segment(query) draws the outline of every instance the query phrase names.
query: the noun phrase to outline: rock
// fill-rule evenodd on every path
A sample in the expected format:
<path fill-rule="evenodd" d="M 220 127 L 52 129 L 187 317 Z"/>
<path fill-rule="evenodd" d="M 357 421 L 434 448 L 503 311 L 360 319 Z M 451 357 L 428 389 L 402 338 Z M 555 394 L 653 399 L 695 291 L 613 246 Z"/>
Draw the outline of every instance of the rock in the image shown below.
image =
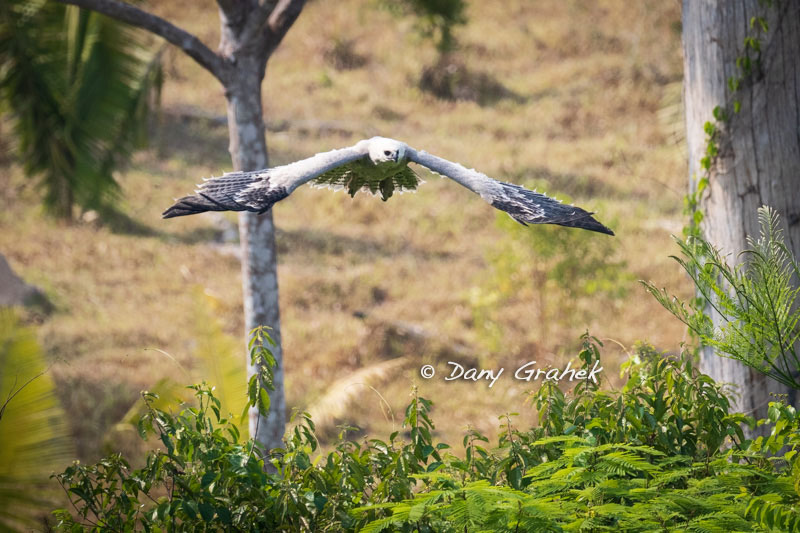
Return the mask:
<path fill-rule="evenodd" d="M 11 307 L 20 306 L 33 307 L 37 308 L 45 313 L 50 313 L 53 309 L 53 305 L 42 291 L 38 288 L 27 283 L 14 273 L 4 256 L 0 253 L 0 307 Z"/>

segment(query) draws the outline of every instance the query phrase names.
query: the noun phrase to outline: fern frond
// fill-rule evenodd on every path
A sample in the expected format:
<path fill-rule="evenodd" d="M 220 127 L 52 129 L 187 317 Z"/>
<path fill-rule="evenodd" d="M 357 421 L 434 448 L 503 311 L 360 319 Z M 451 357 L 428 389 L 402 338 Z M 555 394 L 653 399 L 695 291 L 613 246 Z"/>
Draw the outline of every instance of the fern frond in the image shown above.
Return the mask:
<path fill-rule="evenodd" d="M 800 388 L 800 357 L 796 351 L 800 337 L 800 283 L 800 265 L 785 245 L 778 215 L 766 205 L 758 213 L 761 229 L 758 239 L 748 237 L 748 248 L 742 254 L 743 263 L 732 267 L 722 253 L 702 238 L 692 238 L 686 242 L 678 241 L 683 257 L 675 259 L 691 278 L 707 309 L 689 306 L 650 283 L 644 283 L 645 287 L 663 307 L 688 326 L 703 344 L 713 348 L 721 355 L 738 360 L 784 384 L 794 388 Z M 711 321 L 710 310 L 715 314 L 715 321 Z"/>

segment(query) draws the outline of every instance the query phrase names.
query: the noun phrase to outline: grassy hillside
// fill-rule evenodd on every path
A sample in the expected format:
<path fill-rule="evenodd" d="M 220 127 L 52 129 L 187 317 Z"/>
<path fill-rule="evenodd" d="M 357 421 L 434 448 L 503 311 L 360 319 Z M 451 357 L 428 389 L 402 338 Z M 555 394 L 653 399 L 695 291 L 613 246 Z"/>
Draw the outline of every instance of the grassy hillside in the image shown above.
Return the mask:
<path fill-rule="evenodd" d="M 583 330 L 608 339 L 606 375 L 613 382 L 619 368 L 614 357 L 641 338 L 669 350 L 683 341 L 683 330 L 637 285 L 638 278 L 688 290 L 688 285 L 667 255 L 674 251 L 669 235 L 681 231 L 686 166 L 679 113 L 672 112 L 680 96 L 681 67 L 679 2 L 471 2 L 468 25 L 457 30 L 460 61 L 505 88 L 483 102 L 439 100 L 417 88 L 421 71 L 436 60 L 434 47 L 416 34 L 411 19 L 397 19 L 371 0 L 311 1 L 268 66 L 264 95 L 271 163 L 279 164 L 378 134 L 393 137 L 505 180 L 533 186 L 591 210 L 618 235 L 573 235 L 577 230 L 514 227 L 479 198 L 455 184 L 423 173 L 426 184 L 416 193 L 393 197 L 389 202 L 304 187 L 275 207 L 288 404 L 384 434 L 393 424 L 375 391 L 345 380 L 370 381 L 395 410 L 405 404 L 412 383 L 433 402 L 439 432 L 454 442 L 467 424 L 492 434 L 501 412 L 522 411 L 525 423 L 535 414 L 522 404 L 527 391 L 539 386 L 509 379 L 517 364 L 530 360 L 558 365 L 572 355 Z M 90 219 L 67 227 L 42 216 L 37 188 L 23 178 L 14 159 L 2 158 L 4 208 L 0 214 L 0 250 L 27 280 L 44 288 L 59 309 L 38 330 L 71 423 L 82 459 L 97 455 L 106 430 L 138 399 L 138 392 L 166 375 L 185 383 L 200 380 L 193 354 L 213 315 L 227 334 L 239 338 L 243 332 L 239 268 L 235 244 L 218 242 L 236 218 L 230 214 L 162 221 L 159 213 L 202 178 L 230 170 L 226 127 L 213 119 L 224 114 L 224 97 L 216 81 L 178 51 L 168 51 L 162 113 L 150 144 L 119 177 L 125 192 L 122 207 L 129 218 L 102 225 Z M 219 39 L 216 6 L 179 0 L 150 7 L 213 44 Z M 436 360 L 440 377 L 452 357 L 507 371 L 495 386 L 420 379 L 419 365 Z M 592 258 L 592 270 L 611 272 L 608 291 L 578 282 L 594 275 L 579 268 L 585 256 Z M 548 268 L 564 258 L 567 266 L 559 279 L 547 279 Z M 350 398 L 344 419 L 332 413 L 335 401 Z M 358 67 L 339 70 L 342 57 Z"/>

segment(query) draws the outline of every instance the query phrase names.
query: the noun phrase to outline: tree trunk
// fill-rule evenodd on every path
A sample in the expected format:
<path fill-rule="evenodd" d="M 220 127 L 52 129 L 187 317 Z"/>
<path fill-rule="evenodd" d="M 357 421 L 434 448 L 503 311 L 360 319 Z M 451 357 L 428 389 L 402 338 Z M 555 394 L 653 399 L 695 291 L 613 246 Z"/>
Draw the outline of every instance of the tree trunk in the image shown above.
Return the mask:
<path fill-rule="evenodd" d="M 724 2 L 706 0 L 683 0 L 684 79 L 690 180 L 693 188 L 704 173 L 699 163 L 706 151 L 707 140 L 703 125 L 708 121 L 714 123 L 713 112 L 716 105 L 727 111 L 729 119 L 722 124 L 718 143 L 720 151 L 711 168 L 708 188 L 699 203 L 704 214 L 701 230 L 709 242 L 726 253 L 732 262 L 739 261 L 748 235 L 756 236 L 759 232 L 757 209 L 764 204 L 772 207 L 780 214 L 786 243 L 796 256 L 800 256 L 800 51 L 800 19 L 797 0 L 785 0 L 761 7 L 759 0 Z M 764 416 L 772 393 L 789 394 L 789 400 L 795 404 L 793 391 L 734 360 L 718 356 L 708 349 L 701 354 L 701 370 L 719 381 L 736 384 L 740 397 L 734 406 L 736 410 L 759 418 Z M 736 60 L 745 55 L 744 39 L 759 35 L 749 22 L 755 16 L 764 16 L 769 24 L 768 32 L 761 34 L 761 60 L 735 93 L 729 88 L 728 79 L 743 77 Z M 734 114 L 734 102 L 740 102 L 741 110 Z"/>
<path fill-rule="evenodd" d="M 271 349 L 276 361 L 274 372 L 274 390 L 270 394 L 270 411 L 267 418 L 260 415 L 257 408 L 251 407 L 249 414 L 249 434 L 267 449 L 281 446 L 286 420 L 278 296 L 277 267 L 272 210 L 263 215 L 245 212 L 239 215 L 239 223 L 246 339 L 252 329 L 258 326 L 268 326 L 275 345 Z M 237 56 L 237 71 L 226 89 L 227 108 L 230 142 L 229 149 L 235 170 L 256 170 L 268 167 L 264 122 L 261 101 L 261 90 L 265 61 L 254 54 L 250 56 Z M 259 370 L 251 364 L 247 353 L 248 379 Z"/>
<path fill-rule="evenodd" d="M 218 53 L 213 52 L 197 37 L 167 21 L 130 3 L 118 0 L 53 0 L 94 11 L 146 30 L 162 37 L 182 50 L 223 84 L 228 105 L 228 120 L 230 136 L 229 148 L 235 170 L 256 170 L 268 167 L 261 101 L 261 87 L 267 62 L 303 9 L 306 0 L 278 0 L 274 2 L 251 0 L 217 0 L 221 26 L 221 39 Z M 250 412 L 250 435 L 267 449 L 281 445 L 285 422 L 285 404 L 283 384 L 283 365 L 280 339 L 276 257 L 272 216 L 271 212 L 261 216 L 246 214 L 240 217 L 240 236 L 242 247 L 242 266 L 246 337 L 255 326 L 269 326 L 276 345 L 272 349 L 277 365 L 274 371 L 274 386 L 269 417 L 260 417 L 256 409 Z M 247 358 L 249 377 L 255 372 Z"/>

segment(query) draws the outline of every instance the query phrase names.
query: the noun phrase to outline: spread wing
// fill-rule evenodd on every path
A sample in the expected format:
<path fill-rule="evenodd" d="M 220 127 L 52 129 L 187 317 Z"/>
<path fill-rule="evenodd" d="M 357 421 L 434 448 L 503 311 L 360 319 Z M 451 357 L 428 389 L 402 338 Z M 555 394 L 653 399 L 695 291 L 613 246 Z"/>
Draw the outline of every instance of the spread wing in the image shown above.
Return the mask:
<path fill-rule="evenodd" d="M 440 175 L 450 178 L 476 193 L 493 206 L 505 212 L 522 224 L 554 224 L 585 229 L 610 235 L 614 235 L 613 231 L 594 219 L 591 213 L 574 206 L 564 204 L 543 194 L 532 191 L 518 185 L 498 181 L 474 170 L 422 151 L 409 149 L 407 153 L 409 160 L 419 164 Z"/>
<path fill-rule="evenodd" d="M 270 209 L 275 203 L 285 198 L 299 186 L 309 181 L 365 158 L 367 151 L 367 144 L 360 143 L 355 146 L 317 154 L 309 158 L 286 165 L 257 171 L 227 173 L 222 176 L 207 180 L 200 184 L 193 195 L 180 198 L 162 214 L 163 218 L 183 216 L 209 211 L 247 211 L 263 213 Z"/>

